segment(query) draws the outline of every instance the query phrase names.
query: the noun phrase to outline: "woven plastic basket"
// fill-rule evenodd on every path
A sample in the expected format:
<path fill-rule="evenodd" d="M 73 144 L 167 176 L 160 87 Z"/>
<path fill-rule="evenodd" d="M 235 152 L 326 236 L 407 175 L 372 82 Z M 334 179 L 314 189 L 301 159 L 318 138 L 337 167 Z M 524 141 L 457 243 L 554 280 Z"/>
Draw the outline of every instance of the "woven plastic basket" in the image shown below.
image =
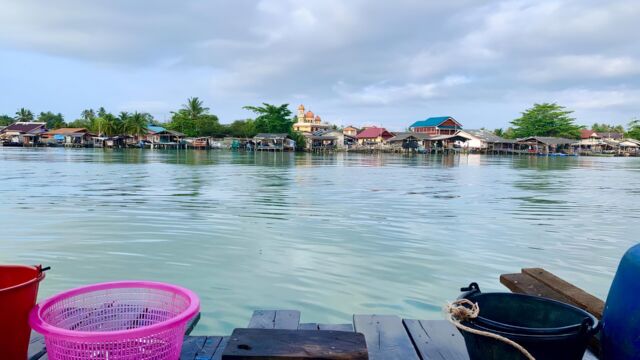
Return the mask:
<path fill-rule="evenodd" d="M 89 359 L 112 360 L 173 360 L 179 358 L 186 324 L 199 310 L 199 300 L 196 294 L 184 288 L 164 283 L 141 281 L 125 281 L 90 285 L 61 293 L 50 298 L 38 305 L 31 311 L 29 321 L 32 328 L 44 336 L 49 360 L 72 360 Z"/>

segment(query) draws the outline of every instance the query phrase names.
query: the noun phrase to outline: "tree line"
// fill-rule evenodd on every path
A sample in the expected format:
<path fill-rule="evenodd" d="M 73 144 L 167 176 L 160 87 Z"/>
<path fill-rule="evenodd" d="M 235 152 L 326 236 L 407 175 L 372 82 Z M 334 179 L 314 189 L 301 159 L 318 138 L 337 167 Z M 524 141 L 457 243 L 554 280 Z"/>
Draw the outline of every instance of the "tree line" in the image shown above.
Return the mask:
<path fill-rule="evenodd" d="M 560 137 L 572 139 L 579 139 L 581 130 L 587 127 L 575 124 L 575 118 L 571 117 L 572 111 L 555 103 L 542 103 L 536 104 L 523 112 L 520 117 L 510 122 L 512 126 L 506 129 L 498 128 L 493 131 L 496 135 L 510 139 L 522 138 L 535 136 L 556 137 Z M 635 119 L 628 123 L 627 130 L 621 125 L 613 125 L 602 123 L 594 123 L 590 128 L 597 133 L 620 133 L 629 138 L 640 139 L 640 120 Z"/>
<path fill-rule="evenodd" d="M 92 109 L 86 109 L 82 111 L 79 118 L 67 123 L 61 113 L 42 112 L 36 117 L 32 111 L 22 108 L 15 112 L 15 116 L 0 115 L 0 126 L 5 126 L 15 122 L 45 122 L 48 129 L 57 129 L 65 127 L 85 128 L 97 134 L 106 136 L 127 135 L 133 136 L 146 134 L 149 125 L 160 126 L 183 133 L 189 137 L 220 137 L 229 136 L 245 138 L 250 138 L 259 133 L 288 133 L 300 147 L 304 145 L 304 137 L 299 133 L 293 131 L 293 125 L 296 121 L 292 114 L 288 104 L 276 105 L 264 103 L 258 106 L 247 106 L 243 108 L 255 113 L 255 118 L 234 121 L 229 124 L 221 124 L 217 116 L 210 113 L 210 109 L 197 97 L 191 97 L 179 110 L 171 112 L 171 120 L 166 123 L 158 123 L 149 113 L 141 112 L 121 112 L 115 116 L 102 107 L 96 111 Z"/>

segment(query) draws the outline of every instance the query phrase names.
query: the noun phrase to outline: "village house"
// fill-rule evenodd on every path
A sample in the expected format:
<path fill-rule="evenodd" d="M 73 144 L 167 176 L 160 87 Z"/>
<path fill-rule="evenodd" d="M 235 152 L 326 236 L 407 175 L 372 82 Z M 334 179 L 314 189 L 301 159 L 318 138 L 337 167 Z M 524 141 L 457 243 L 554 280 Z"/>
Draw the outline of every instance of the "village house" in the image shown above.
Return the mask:
<path fill-rule="evenodd" d="M 351 126 L 344 127 L 343 130 L 343 134 L 347 136 L 349 136 L 355 138 L 358 132 L 358 130 L 357 128 L 350 125 Z"/>
<path fill-rule="evenodd" d="M 260 133 L 253 137 L 253 145 L 256 151 L 294 151 L 296 148 L 296 142 L 290 138 L 289 134 L 283 133 Z"/>
<path fill-rule="evenodd" d="M 0 139 L 5 145 L 22 146 L 35 146 L 39 141 L 42 134 L 46 132 L 46 123 L 40 122 L 16 122 L 9 125 L 0 131 Z"/>
<path fill-rule="evenodd" d="M 394 134 L 383 128 L 373 126 L 366 128 L 356 135 L 357 142 L 361 145 L 369 145 L 380 144 L 395 136 Z"/>
<path fill-rule="evenodd" d="M 75 146 L 82 147 L 93 146 L 93 138 L 95 135 L 91 133 L 85 128 L 62 128 L 58 129 L 52 130 L 42 134 L 42 142 L 43 142 L 49 145 L 54 145 Z"/>
<path fill-rule="evenodd" d="M 305 134 L 309 134 L 321 130 L 329 129 L 331 125 L 322 122 L 321 117 L 316 115 L 311 111 L 307 111 L 305 114 L 305 108 L 303 104 L 298 107 L 297 118 L 297 122 L 293 126 L 293 130 Z"/>
<path fill-rule="evenodd" d="M 344 149 L 346 145 L 345 140 L 345 136 L 342 131 L 338 130 L 329 129 L 327 130 L 320 130 L 313 133 L 307 138 L 306 146 L 308 150 L 316 151 L 327 150 L 340 150 Z"/>
<path fill-rule="evenodd" d="M 460 147 L 469 152 L 497 153 L 502 152 L 508 152 L 513 150 L 515 142 L 514 140 L 506 139 L 496 135 L 490 131 L 482 129 L 478 130 L 461 130 L 458 134 L 468 139 L 467 141 L 462 143 Z"/>
<path fill-rule="evenodd" d="M 148 125 L 147 128 L 148 133 L 144 138 L 145 141 L 150 143 L 151 147 L 167 147 L 178 146 L 182 141 L 185 137 L 185 134 L 177 131 L 165 129 L 165 128 L 160 126 Z"/>
<path fill-rule="evenodd" d="M 573 153 L 572 145 L 577 142 L 571 139 L 552 137 L 529 137 L 527 138 L 523 138 L 516 141 L 517 146 L 526 153 L 543 155 L 556 154 L 558 153 L 569 154 Z"/>
<path fill-rule="evenodd" d="M 409 127 L 410 131 L 420 133 L 425 133 L 432 136 L 437 135 L 453 135 L 463 128 L 461 124 L 453 118 L 449 116 L 442 116 L 440 117 L 432 117 L 425 120 L 417 121 Z"/>

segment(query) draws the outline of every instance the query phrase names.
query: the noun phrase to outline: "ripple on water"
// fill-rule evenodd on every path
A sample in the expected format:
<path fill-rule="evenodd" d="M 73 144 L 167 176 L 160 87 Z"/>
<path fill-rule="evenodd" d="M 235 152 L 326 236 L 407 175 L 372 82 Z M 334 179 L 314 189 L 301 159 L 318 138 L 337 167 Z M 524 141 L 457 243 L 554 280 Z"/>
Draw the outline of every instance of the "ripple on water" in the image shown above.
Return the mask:
<path fill-rule="evenodd" d="M 555 159 L 520 157 L 359 155 L 257 154 L 223 152 L 122 151 L 0 148 L 0 169 L 0 192 L 4 201 L 0 211 L 0 262 L 44 263 L 53 267 L 42 287 L 41 296 L 92 282 L 134 278 L 173 282 L 194 289 L 202 299 L 203 316 L 198 333 L 224 333 L 245 324 L 254 308 L 298 308 L 306 322 L 349 322 L 352 313 L 396 313 L 404 317 L 441 318 L 441 305 L 457 296 L 460 287 L 477 280 L 485 291 L 502 290 L 497 275 L 524 267 L 543 266 L 603 297 L 624 249 L 636 241 L 628 235 L 639 232 L 640 159 Z"/>

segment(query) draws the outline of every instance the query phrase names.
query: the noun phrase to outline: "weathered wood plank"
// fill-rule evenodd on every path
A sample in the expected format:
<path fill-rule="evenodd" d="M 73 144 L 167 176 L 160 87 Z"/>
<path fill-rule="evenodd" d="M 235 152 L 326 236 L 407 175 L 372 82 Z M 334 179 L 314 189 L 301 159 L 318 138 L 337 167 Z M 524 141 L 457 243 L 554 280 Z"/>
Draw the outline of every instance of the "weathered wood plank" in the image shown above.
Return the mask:
<path fill-rule="evenodd" d="M 590 294 L 568 282 L 541 268 L 524 268 L 521 272 L 530 276 L 551 288 L 555 291 L 561 294 L 568 299 L 570 303 L 592 314 L 601 320 L 605 303 L 600 299 Z"/>
<path fill-rule="evenodd" d="M 500 276 L 500 282 L 510 290 L 515 293 L 519 293 L 524 294 L 545 297 L 567 303 L 571 300 L 527 274 L 519 273 L 517 274 L 504 274 Z"/>
<path fill-rule="evenodd" d="M 222 340 L 222 337 L 218 336 L 210 336 L 212 337 L 207 337 L 207 339 L 201 350 L 197 353 L 194 360 L 208 360 L 212 359 Z"/>
<path fill-rule="evenodd" d="M 320 330 L 325 331 L 329 330 L 334 331 L 343 331 L 352 332 L 354 331 L 353 324 L 318 324 L 319 331 Z"/>
<path fill-rule="evenodd" d="M 298 330 L 319 330 L 318 324 L 316 323 L 300 323 L 298 327 Z"/>
<path fill-rule="evenodd" d="M 196 355 L 203 348 L 205 341 L 206 343 L 207 337 L 205 336 L 200 336 L 196 337 L 188 336 L 185 337 L 181 351 L 180 360 L 191 360 L 195 359 Z"/>
<path fill-rule="evenodd" d="M 229 336 L 224 336 L 226 337 L 223 337 L 211 360 L 220 360 L 222 359 L 222 355 L 227 345 L 229 340 Z"/>
<path fill-rule="evenodd" d="M 247 328 L 266 329 L 273 329 L 274 327 L 276 312 L 275 310 L 255 310 L 251 318 Z"/>
<path fill-rule="evenodd" d="M 338 360 L 368 360 L 365 336 L 354 332 L 334 331 L 317 331 L 270 329 L 235 329 L 229 340 L 229 344 L 223 352 L 222 360 Z"/>
<path fill-rule="evenodd" d="M 274 329 L 297 330 L 299 325 L 300 317 L 300 312 L 293 310 L 277 310 L 275 316 L 274 325 Z"/>
<path fill-rule="evenodd" d="M 285 329 L 294 330 L 298 329 L 300 315 L 300 311 L 290 310 L 255 310 L 247 328 L 262 329 Z"/>
<path fill-rule="evenodd" d="M 443 320 L 437 320 L 433 321 L 404 319 L 403 322 L 421 359 L 446 360 L 469 360 L 469 356 L 465 344 L 464 339 L 458 330 L 450 322 Z"/>
<path fill-rule="evenodd" d="M 409 336 L 402 323 L 401 319 L 396 316 L 382 315 L 354 315 L 353 320 L 355 331 L 364 334 L 366 340 L 369 353 L 370 360 L 418 360 L 419 358 Z"/>

